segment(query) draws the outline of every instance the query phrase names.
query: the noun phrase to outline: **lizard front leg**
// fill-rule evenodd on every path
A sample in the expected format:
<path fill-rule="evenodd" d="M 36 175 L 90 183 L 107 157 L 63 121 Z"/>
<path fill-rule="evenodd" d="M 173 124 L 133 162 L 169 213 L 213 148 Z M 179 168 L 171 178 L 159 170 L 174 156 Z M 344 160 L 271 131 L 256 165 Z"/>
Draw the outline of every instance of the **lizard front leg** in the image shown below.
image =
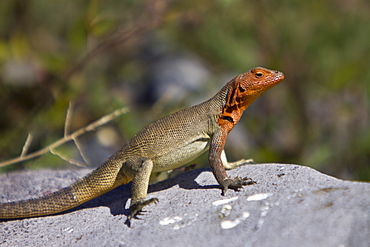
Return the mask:
<path fill-rule="evenodd" d="M 129 219 L 133 218 L 137 218 L 137 215 L 140 215 L 144 206 L 146 206 L 152 203 L 158 203 L 158 198 L 153 198 L 146 200 L 150 176 L 153 168 L 153 161 L 148 159 L 141 162 L 140 165 L 135 164 L 136 168 L 136 172 L 135 176 L 133 180 L 132 189 L 132 195 L 130 207 L 129 209 L 130 211 Z"/>
<path fill-rule="evenodd" d="M 225 168 L 225 169 L 230 170 L 242 165 L 247 164 L 253 164 L 254 162 L 254 160 L 252 159 L 241 159 L 237 161 L 233 162 L 229 162 L 227 159 L 225 151 L 226 150 L 222 150 L 221 156 L 221 160 L 223 165 Z"/>
<path fill-rule="evenodd" d="M 255 182 L 251 179 L 247 177 L 243 178 L 238 177 L 231 179 L 227 174 L 221 158 L 225 143 L 228 132 L 227 129 L 221 127 L 218 131 L 215 132 L 211 140 L 209 152 L 209 161 L 211 169 L 216 179 L 220 185 L 222 190 L 222 195 L 226 195 L 225 194 L 228 188 L 238 190 L 246 185 L 254 184 Z"/>

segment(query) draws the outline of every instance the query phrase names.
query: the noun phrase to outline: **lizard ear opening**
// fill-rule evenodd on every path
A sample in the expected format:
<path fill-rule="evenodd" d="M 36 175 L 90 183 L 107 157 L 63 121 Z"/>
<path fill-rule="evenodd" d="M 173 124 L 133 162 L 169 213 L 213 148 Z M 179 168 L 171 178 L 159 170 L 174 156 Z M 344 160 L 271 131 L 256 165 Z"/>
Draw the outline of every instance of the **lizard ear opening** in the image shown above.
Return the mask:
<path fill-rule="evenodd" d="M 236 80 L 234 77 L 232 85 L 229 90 L 227 95 L 225 107 L 226 108 L 233 107 L 231 106 L 235 105 L 235 101 L 237 96 L 237 93 L 235 89 L 236 89 L 238 84 L 239 84 Z"/>
<path fill-rule="evenodd" d="M 234 107 L 238 105 L 239 103 L 240 102 L 236 99 L 240 98 L 241 94 L 246 91 L 246 89 L 242 87 L 240 82 L 235 78 L 234 77 L 234 82 L 232 86 L 229 90 L 227 97 L 226 108 Z"/>

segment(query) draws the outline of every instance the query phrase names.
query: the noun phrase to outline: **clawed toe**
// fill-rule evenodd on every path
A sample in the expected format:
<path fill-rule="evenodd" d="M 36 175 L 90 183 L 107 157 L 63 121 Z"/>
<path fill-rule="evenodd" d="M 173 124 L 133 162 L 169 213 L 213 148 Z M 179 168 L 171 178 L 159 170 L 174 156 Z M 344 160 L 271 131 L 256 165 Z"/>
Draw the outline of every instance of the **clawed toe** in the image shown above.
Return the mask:
<path fill-rule="evenodd" d="M 251 185 L 256 183 L 257 182 L 248 177 L 246 177 L 242 179 L 243 183 L 243 187 L 245 185 Z"/>
<path fill-rule="evenodd" d="M 233 179 L 228 179 L 224 180 L 223 184 L 221 184 L 222 190 L 222 195 L 224 196 L 228 188 L 238 191 L 244 186 L 249 185 L 251 185 L 255 183 L 257 183 L 250 178 L 246 177 L 244 178 L 236 177 Z"/>
<path fill-rule="evenodd" d="M 148 205 L 152 203 L 158 204 L 157 203 L 159 200 L 156 198 L 151 198 L 151 199 L 143 201 L 139 201 L 132 204 L 129 209 L 130 210 L 130 214 L 128 217 L 129 220 L 133 219 L 131 218 L 139 219 L 141 219 L 136 216 L 144 215 L 147 211 L 143 210 L 143 207 Z"/>

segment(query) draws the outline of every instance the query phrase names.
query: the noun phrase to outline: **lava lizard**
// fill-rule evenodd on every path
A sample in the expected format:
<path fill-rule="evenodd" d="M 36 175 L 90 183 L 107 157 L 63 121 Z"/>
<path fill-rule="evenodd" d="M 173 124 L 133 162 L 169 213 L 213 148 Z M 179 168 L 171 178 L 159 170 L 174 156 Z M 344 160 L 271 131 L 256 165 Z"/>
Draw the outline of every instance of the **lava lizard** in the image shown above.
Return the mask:
<path fill-rule="evenodd" d="M 212 98 L 204 102 L 177 112 L 158 120 L 147 126 L 138 133 L 125 145 L 104 162 L 101 166 L 73 184 L 50 194 L 37 198 L 6 203 L 0 203 L 0 219 L 10 219 L 34 217 L 54 214 L 68 210 L 107 192 L 121 185 L 132 181 L 132 195 L 129 219 L 138 215 L 142 212 L 143 207 L 159 200 L 156 198 L 146 199 L 150 175 L 154 172 L 167 171 L 182 166 L 191 161 L 209 149 L 209 154 L 208 158 L 211 169 L 222 190 L 223 196 L 228 188 L 237 190 L 246 185 L 254 183 L 250 178 L 229 178 L 224 168 L 231 169 L 245 163 L 245 159 L 230 164 L 226 159 L 224 148 L 227 135 L 240 119 L 245 109 L 258 97 L 264 92 L 284 79 L 283 73 L 263 68 L 257 67 L 237 76 L 229 82 Z"/>

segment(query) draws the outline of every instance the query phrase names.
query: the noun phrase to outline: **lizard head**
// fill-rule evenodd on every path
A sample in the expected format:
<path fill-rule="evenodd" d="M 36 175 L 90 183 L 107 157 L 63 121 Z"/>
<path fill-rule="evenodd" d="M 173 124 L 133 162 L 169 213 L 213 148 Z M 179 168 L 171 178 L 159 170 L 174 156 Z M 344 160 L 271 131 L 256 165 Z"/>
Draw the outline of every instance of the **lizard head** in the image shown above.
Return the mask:
<path fill-rule="evenodd" d="M 263 93 L 280 82 L 284 79 L 284 73 L 267 69 L 261 67 L 257 67 L 239 75 L 233 79 L 233 83 L 228 93 L 226 107 L 239 106 L 236 108 L 242 108 L 243 111 L 257 98 Z"/>
<path fill-rule="evenodd" d="M 235 78 L 236 86 L 237 86 L 240 97 L 247 95 L 257 95 L 257 97 L 270 88 L 274 86 L 280 82 L 284 79 L 284 75 L 282 72 L 266 69 L 261 67 L 257 67 L 245 73 L 241 74 Z"/>
<path fill-rule="evenodd" d="M 240 118 L 245 109 L 256 99 L 263 93 L 280 82 L 284 79 L 284 75 L 282 72 L 266 69 L 261 67 L 257 67 L 252 69 L 247 72 L 241 74 L 234 78 L 230 83 L 230 87 L 227 95 L 226 102 L 222 114 L 224 117 L 227 116 L 232 118 L 235 125 Z"/>

